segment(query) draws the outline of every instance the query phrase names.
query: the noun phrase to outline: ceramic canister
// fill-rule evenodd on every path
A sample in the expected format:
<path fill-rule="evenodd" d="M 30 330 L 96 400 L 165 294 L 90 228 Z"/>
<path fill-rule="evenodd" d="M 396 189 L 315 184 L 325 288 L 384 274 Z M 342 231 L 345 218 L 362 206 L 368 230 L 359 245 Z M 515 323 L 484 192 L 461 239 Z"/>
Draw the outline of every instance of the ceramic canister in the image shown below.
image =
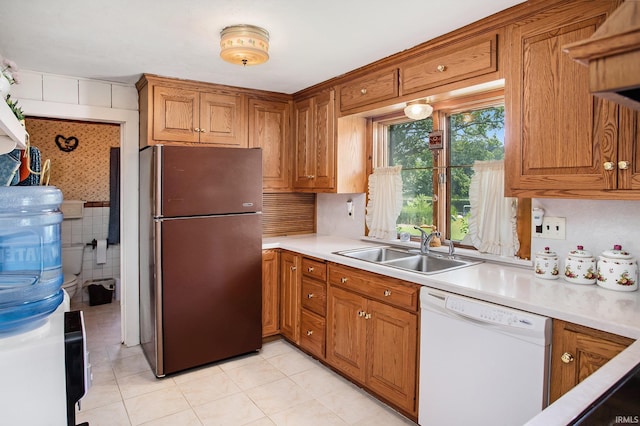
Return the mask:
<path fill-rule="evenodd" d="M 545 247 L 544 250 L 536 253 L 535 260 L 534 270 L 537 277 L 545 279 L 559 279 L 559 267 L 558 258 L 557 254 L 549 249 L 549 247 Z"/>
<path fill-rule="evenodd" d="M 599 258 L 597 268 L 597 284 L 602 287 L 613 290 L 620 291 L 633 291 L 638 289 L 638 267 L 636 259 L 629 253 L 623 250 L 620 245 L 615 245 L 612 250 L 605 250 Z"/>
<path fill-rule="evenodd" d="M 565 261 L 565 266 L 564 277 L 566 281 L 577 284 L 595 284 L 597 277 L 596 273 L 597 271 L 595 258 L 590 252 L 583 249 L 583 246 L 579 245 L 578 244 L 577 249 L 569 251 Z"/>

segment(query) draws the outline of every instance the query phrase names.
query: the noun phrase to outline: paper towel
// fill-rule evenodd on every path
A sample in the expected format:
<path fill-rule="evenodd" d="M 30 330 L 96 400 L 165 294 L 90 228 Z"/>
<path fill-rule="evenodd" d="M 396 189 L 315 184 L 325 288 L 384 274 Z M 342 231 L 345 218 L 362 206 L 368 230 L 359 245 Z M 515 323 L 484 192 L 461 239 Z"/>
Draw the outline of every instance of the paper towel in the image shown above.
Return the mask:
<path fill-rule="evenodd" d="M 99 264 L 105 264 L 106 262 L 107 243 L 106 239 L 100 239 L 102 240 L 97 240 L 96 253 L 96 263 Z"/>

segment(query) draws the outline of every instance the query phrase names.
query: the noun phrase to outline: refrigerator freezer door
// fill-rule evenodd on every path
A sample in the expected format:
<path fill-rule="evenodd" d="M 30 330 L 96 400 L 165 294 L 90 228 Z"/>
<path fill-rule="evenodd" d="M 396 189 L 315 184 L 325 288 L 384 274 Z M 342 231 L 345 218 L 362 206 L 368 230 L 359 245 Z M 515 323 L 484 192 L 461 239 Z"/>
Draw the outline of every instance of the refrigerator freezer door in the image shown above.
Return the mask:
<path fill-rule="evenodd" d="M 154 213 L 158 217 L 177 217 L 235 213 L 257 212 L 262 210 L 262 153 L 260 149 L 246 149 L 184 146 L 156 146 L 156 173 L 159 177 L 160 188 L 155 189 L 162 194 L 156 201 L 156 207 L 161 210 Z"/>
<path fill-rule="evenodd" d="M 258 350 L 261 346 L 261 214 L 243 214 L 195 218 L 162 220 L 161 266 L 162 272 L 162 310 L 162 356 L 164 375 L 233 356 Z"/>

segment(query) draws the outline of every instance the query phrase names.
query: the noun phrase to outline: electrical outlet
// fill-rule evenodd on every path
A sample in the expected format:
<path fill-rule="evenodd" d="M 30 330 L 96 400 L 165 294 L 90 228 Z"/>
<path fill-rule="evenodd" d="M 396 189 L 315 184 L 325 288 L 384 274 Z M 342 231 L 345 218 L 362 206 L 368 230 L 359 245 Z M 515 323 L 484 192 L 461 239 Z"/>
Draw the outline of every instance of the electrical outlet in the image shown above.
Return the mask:
<path fill-rule="evenodd" d="M 542 229 L 541 233 L 536 232 L 535 225 L 533 236 L 539 238 L 566 240 L 566 218 L 558 217 L 553 217 L 545 216 L 543 220 Z"/>

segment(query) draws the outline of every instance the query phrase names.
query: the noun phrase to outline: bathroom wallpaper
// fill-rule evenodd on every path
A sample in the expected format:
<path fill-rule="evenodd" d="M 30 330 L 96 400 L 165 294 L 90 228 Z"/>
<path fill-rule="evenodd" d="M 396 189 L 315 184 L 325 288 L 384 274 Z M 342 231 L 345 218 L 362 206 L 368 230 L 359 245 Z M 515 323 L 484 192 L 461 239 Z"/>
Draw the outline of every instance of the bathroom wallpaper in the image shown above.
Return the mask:
<path fill-rule="evenodd" d="M 39 149 L 41 153 L 42 164 L 47 159 L 51 159 L 51 173 L 50 184 L 59 188 L 63 193 L 65 200 L 109 201 L 109 153 L 111 147 L 118 147 L 120 143 L 120 125 L 112 124 L 41 118 L 26 118 L 26 128 L 30 136 L 31 145 Z"/>

